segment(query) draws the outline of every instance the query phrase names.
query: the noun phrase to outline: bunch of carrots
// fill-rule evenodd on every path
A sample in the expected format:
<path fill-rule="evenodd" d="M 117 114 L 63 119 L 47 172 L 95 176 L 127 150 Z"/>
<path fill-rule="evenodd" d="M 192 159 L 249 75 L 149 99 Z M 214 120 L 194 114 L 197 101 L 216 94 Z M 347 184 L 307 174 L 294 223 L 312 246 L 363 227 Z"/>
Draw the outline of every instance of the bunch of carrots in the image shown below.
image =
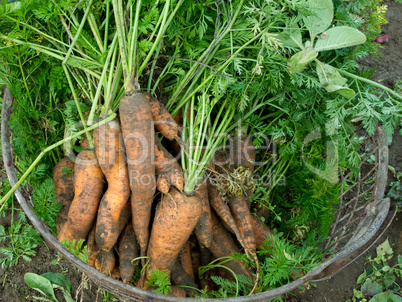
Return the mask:
<path fill-rule="evenodd" d="M 233 280 L 235 274 L 246 275 L 256 286 L 258 282 L 258 261 L 256 252 L 264 240 L 270 239 L 273 234 L 260 219 L 251 213 L 248 197 L 253 189 L 252 178 L 255 156 L 253 142 L 242 133 L 231 135 L 224 151 L 215 152 L 213 159 L 208 163 L 205 175 L 192 192 L 183 191 L 186 181 L 178 158 L 166 149 L 175 150 L 177 146 L 188 150 L 181 139 L 181 126 L 180 114 L 173 118 L 163 104 L 150 94 L 134 91 L 121 98 L 119 109 L 119 116 L 93 131 L 94 150 L 85 143 L 73 162 L 69 157 L 63 158 L 54 169 L 54 182 L 58 198 L 63 207 L 57 219 L 59 242 L 86 240 L 89 264 L 104 273 L 130 284 L 137 266 L 141 267 L 142 274 L 135 285 L 149 290 L 149 281 L 153 271 L 158 270 L 166 273 L 173 285 L 171 295 L 192 296 L 197 289 L 216 289 L 210 277 L 214 274 Z M 198 276 L 198 268 L 241 251 L 256 262 L 257 269 L 248 269 L 238 260 L 227 261 L 219 268 Z M 233 181 L 233 175 L 246 175 L 239 181 Z M 257 213 L 262 216 L 267 214 L 259 209 Z M 164 137 L 161 141 L 158 136 L 158 132 Z"/>

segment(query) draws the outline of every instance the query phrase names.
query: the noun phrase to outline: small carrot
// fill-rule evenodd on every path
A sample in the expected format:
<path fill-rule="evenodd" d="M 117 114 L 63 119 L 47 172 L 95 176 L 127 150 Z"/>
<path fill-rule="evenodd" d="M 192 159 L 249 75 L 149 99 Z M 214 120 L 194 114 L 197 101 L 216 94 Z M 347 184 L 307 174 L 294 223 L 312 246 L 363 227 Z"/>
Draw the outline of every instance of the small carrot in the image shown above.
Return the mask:
<path fill-rule="evenodd" d="M 56 165 L 53 170 L 53 180 L 55 187 L 57 198 L 57 202 L 63 205 L 56 219 L 57 225 L 57 231 L 60 232 L 62 226 L 67 219 L 67 215 L 69 210 L 70 205 L 74 197 L 74 187 L 73 176 L 74 162 L 67 157 L 63 157 Z"/>
<path fill-rule="evenodd" d="M 186 295 L 189 297 L 195 294 L 196 292 L 196 288 L 200 288 L 198 286 L 194 281 L 186 272 L 182 264 L 180 264 L 178 260 L 176 260 L 171 272 L 171 278 L 172 284 L 177 285 L 183 285 L 186 292 Z M 188 288 L 191 287 L 193 288 Z"/>
<path fill-rule="evenodd" d="M 178 137 L 179 131 L 179 127 L 177 123 L 162 103 L 161 103 L 154 97 L 147 93 L 144 93 L 148 99 L 151 106 L 151 110 L 156 130 L 157 129 L 166 139 L 173 140 Z"/>
<path fill-rule="evenodd" d="M 164 148 L 159 139 L 155 138 L 155 167 L 157 175 L 163 175 L 168 178 L 169 184 L 174 186 L 180 191 L 182 191 L 184 186 L 184 181 L 183 172 L 181 167 L 175 158 Z"/>
<path fill-rule="evenodd" d="M 104 176 L 98 162 L 94 150 L 82 150 L 78 155 L 74 167 L 74 198 L 70 206 L 67 220 L 61 229 L 58 235 L 58 239 L 60 242 L 66 239 L 71 242 L 74 238 L 77 242 L 81 239 L 85 240 L 94 222 L 103 191 L 104 181 Z"/>
<path fill-rule="evenodd" d="M 141 257 L 146 254 L 149 238 L 149 227 L 153 200 L 156 187 L 155 177 L 154 150 L 154 134 L 153 119 L 150 106 L 149 101 L 145 94 L 139 92 L 135 92 L 124 97 L 120 100 L 119 107 L 120 118 L 126 152 L 130 183 L 131 193 L 131 199 L 133 227 L 141 250 Z"/>
<path fill-rule="evenodd" d="M 95 267 L 95 265 L 96 259 L 100 251 L 99 247 L 96 245 L 95 238 L 95 232 L 96 228 L 94 226 L 89 233 L 88 235 L 87 242 L 87 249 L 88 259 L 88 263 L 91 267 Z"/>
<path fill-rule="evenodd" d="M 202 204 L 198 195 L 186 196 L 172 187 L 169 194 L 163 196 L 162 200 L 157 207 L 151 233 L 147 255 L 150 260 L 147 270 L 153 270 L 157 269 L 169 274 L 181 249 L 190 236 L 201 214 L 202 208 Z"/>
<path fill-rule="evenodd" d="M 207 247 L 209 247 L 212 241 L 212 224 L 210 206 L 208 193 L 208 189 L 207 180 L 203 179 L 201 183 L 197 186 L 196 193 L 200 196 L 202 203 L 202 214 L 196 225 L 195 230 L 194 230 L 199 242 Z"/>
<path fill-rule="evenodd" d="M 125 155 L 120 126 L 118 119 L 114 119 L 108 123 L 96 128 L 93 133 L 96 154 L 100 166 L 106 178 L 108 185 L 107 190 L 103 196 L 99 206 L 97 219 L 95 239 L 100 248 L 106 251 L 110 251 L 117 241 L 119 234 L 119 219 L 122 211 L 125 206 L 130 195 L 128 170 L 125 160 Z"/>
<path fill-rule="evenodd" d="M 218 215 L 227 226 L 229 230 L 235 234 L 240 244 L 245 248 L 246 248 L 235 221 L 232 215 L 228 206 L 216 187 L 210 182 L 208 184 L 208 188 L 209 200 L 211 207 L 215 210 Z"/>
<path fill-rule="evenodd" d="M 138 257 L 138 248 L 136 239 L 134 231 L 131 222 L 127 224 L 127 225 L 121 235 L 119 241 L 119 245 L 118 249 L 119 253 L 119 266 L 121 278 L 124 283 L 129 283 L 134 275 L 135 267 L 132 263 L 132 260 Z"/>
<path fill-rule="evenodd" d="M 194 273 L 192 263 L 192 255 L 190 243 L 188 240 L 184 245 L 179 254 L 178 258 L 181 265 L 189 277 L 193 280 L 194 280 Z"/>

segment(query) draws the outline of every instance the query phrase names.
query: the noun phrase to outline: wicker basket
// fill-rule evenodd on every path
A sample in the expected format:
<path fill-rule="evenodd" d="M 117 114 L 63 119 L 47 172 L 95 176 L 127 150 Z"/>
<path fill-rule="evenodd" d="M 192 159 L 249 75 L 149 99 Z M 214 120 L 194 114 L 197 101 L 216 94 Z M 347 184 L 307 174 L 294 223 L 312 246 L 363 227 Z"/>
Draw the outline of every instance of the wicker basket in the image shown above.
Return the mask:
<path fill-rule="evenodd" d="M 386 135 L 382 129 L 378 128 L 376 135 L 366 139 L 365 144 L 367 157 L 375 155 L 375 161 L 369 164 L 367 160 L 362 161 L 360 171 L 365 171 L 354 180 L 354 185 L 343 190 L 339 198 L 340 202 L 324 249 L 331 248 L 331 256 L 302 277 L 279 288 L 249 296 L 221 299 L 199 299 L 170 297 L 149 291 L 144 291 L 106 276 L 80 260 L 61 245 L 49 230 L 47 226 L 35 215 L 31 207 L 19 188 L 15 192 L 15 196 L 29 219 L 42 235 L 47 243 L 57 250 L 61 255 L 89 277 L 95 284 L 125 301 L 202 301 L 206 300 L 227 301 L 268 301 L 295 289 L 306 282 L 323 280 L 332 276 L 350 263 L 367 250 L 384 232 L 390 224 L 396 213 L 396 208 L 388 198 L 383 198 L 387 179 L 388 159 L 388 151 Z M 17 179 L 13 163 L 11 132 L 8 124 L 12 107 L 12 98 L 8 89 L 5 89 L 1 118 L 1 140 L 4 164 L 9 179 L 12 186 L 16 185 Z M 353 177 L 350 173 L 341 177 L 342 184 Z"/>

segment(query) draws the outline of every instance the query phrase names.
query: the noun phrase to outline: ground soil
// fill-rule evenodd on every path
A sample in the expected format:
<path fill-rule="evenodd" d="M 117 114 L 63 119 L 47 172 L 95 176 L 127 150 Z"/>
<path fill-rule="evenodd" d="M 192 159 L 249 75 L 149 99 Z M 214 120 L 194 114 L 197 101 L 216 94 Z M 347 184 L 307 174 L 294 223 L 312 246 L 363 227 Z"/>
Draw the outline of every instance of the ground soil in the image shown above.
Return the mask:
<path fill-rule="evenodd" d="M 38 274 L 49 272 L 61 272 L 71 280 L 73 297 L 78 301 L 90 302 L 97 301 L 103 301 L 104 297 L 96 285 L 82 281 L 82 273 L 65 261 L 61 261 L 56 265 L 51 262 L 58 258 L 57 252 L 43 243 L 37 249 L 37 253 L 31 262 L 21 261 L 18 266 L 4 269 L 0 267 L 0 302 L 39 301 L 36 297 L 41 295 L 27 286 L 23 278 L 26 272 L 34 272 Z M 370 68 L 377 67 L 372 79 L 392 88 L 397 78 L 402 79 L 402 37 L 399 32 L 402 27 L 402 5 L 391 1 L 385 1 L 389 6 L 387 16 L 388 24 L 384 25 L 382 35 L 387 35 L 390 41 L 379 51 L 381 58 L 372 57 L 364 59 L 361 64 Z M 375 252 L 375 244 L 370 250 L 329 280 L 316 283 L 316 287 L 312 287 L 304 292 L 296 291 L 284 297 L 285 300 L 295 302 L 299 301 L 318 302 L 330 301 L 335 302 L 341 302 L 351 298 L 355 287 L 357 278 L 363 271 L 366 256 Z M 382 243 L 387 237 L 393 246 L 395 254 L 402 254 L 402 212 L 399 212 L 389 228 L 377 243 Z M 389 163 L 398 172 L 402 171 L 402 139 L 397 131 L 389 148 L 390 152 Z M 7 227 L 10 223 L 10 216 L 0 219 L 0 225 Z M 5 178 L 5 174 L 0 161 L 0 181 Z M 388 182 L 396 181 L 393 175 L 389 173 Z M 65 301 L 60 297 L 60 301 Z"/>

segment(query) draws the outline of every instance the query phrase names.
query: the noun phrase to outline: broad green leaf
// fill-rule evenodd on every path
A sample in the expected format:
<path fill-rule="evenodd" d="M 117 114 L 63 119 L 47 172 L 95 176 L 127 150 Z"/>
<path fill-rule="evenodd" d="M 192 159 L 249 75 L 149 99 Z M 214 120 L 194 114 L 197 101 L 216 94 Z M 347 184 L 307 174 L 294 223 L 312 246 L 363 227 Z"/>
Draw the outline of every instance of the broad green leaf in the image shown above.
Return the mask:
<path fill-rule="evenodd" d="M 337 92 L 347 98 L 351 98 L 356 94 L 353 90 L 345 86 L 347 80 L 341 76 L 339 72 L 335 68 L 330 65 L 321 62 L 317 62 L 316 71 L 320 81 L 320 84 L 329 92 Z"/>
<path fill-rule="evenodd" d="M 310 49 L 305 49 L 295 54 L 289 59 L 288 64 L 289 71 L 292 73 L 302 71 L 306 66 L 308 64 L 312 61 L 318 56 L 318 52 L 314 51 Z"/>
<path fill-rule="evenodd" d="M 376 295 L 367 302 L 402 302 L 402 297 L 398 295 L 397 295 L 391 291 L 386 291 L 388 292 L 381 293 Z"/>
<path fill-rule="evenodd" d="M 337 49 L 361 44 L 366 41 L 366 37 L 363 33 L 356 29 L 346 26 L 340 26 L 338 27 L 334 27 L 327 30 L 325 34 L 321 36 L 321 38 L 317 40 L 314 46 L 314 50 L 318 52 L 322 51 L 329 50 Z"/>
<path fill-rule="evenodd" d="M 367 276 L 367 273 L 365 269 L 364 272 L 359 276 L 357 280 L 357 284 L 361 284 L 362 283 L 366 280 Z"/>
<path fill-rule="evenodd" d="M 53 284 L 57 285 L 65 289 L 69 292 L 70 292 L 71 288 L 71 284 L 69 279 L 64 275 L 62 273 L 58 273 L 48 272 L 47 273 L 41 274 L 41 276 L 47 279 Z"/>
<path fill-rule="evenodd" d="M 361 288 L 362 293 L 366 296 L 374 296 L 383 292 L 383 288 L 382 287 L 379 283 L 368 278 L 363 284 Z"/>
<path fill-rule="evenodd" d="M 289 28 L 285 28 L 281 33 L 276 35 L 277 37 L 283 45 L 285 47 L 297 48 L 301 49 L 303 44 L 302 41 L 302 37 L 300 29 L 297 23 L 298 22 L 294 22 L 289 24 Z"/>
<path fill-rule="evenodd" d="M 49 298 L 50 298 L 54 301 L 58 301 L 54 293 L 53 287 L 50 281 L 44 277 L 41 276 L 34 273 L 27 273 L 24 275 L 24 279 L 28 286 L 38 291 Z"/>
<path fill-rule="evenodd" d="M 336 92 L 349 99 L 353 98 L 355 95 L 355 93 L 353 89 L 346 87 L 335 85 L 329 85 L 324 88 L 329 92 Z"/>
<path fill-rule="evenodd" d="M 396 280 L 396 279 L 395 275 L 391 272 L 387 274 L 386 274 L 383 279 L 384 286 L 387 291 L 392 285 L 393 285 Z"/>
<path fill-rule="evenodd" d="M 389 243 L 388 239 L 385 240 L 385 241 L 376 248 L 377 256 L 382 258 L 385 257 L 386 254 L 391 255 L 393 254 L 393 251 Z"/>
<path fill-rule="evenodd" d="M 334 9 L 332 0 L 309 0 L 309 11 L 312 13 L 303 18 L 306 27 L 310 32 L 311 37 L 315 37 L 318 34 L 325 31 L 329 27 L 332 22 L 334 13 Z"/>
<path fill-rule="evenodd" d="M 402 265 L 402 256 L 400 255 L 399 254 L 397 260 L 398 258 L 398 264 L 401 265 Z"/>

